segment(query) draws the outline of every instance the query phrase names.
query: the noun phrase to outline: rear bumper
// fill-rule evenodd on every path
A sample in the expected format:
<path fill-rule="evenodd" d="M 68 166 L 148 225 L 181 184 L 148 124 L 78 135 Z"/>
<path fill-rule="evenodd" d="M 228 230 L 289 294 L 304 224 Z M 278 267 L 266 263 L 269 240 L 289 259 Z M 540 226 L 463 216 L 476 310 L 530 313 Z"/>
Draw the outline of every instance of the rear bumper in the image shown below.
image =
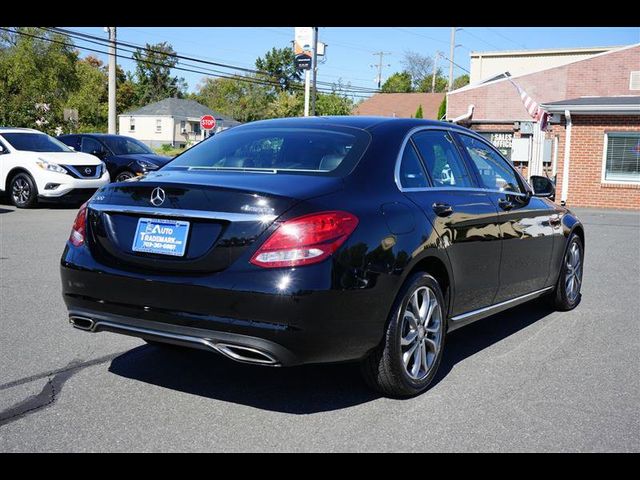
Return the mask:
<path fill-rule="evenodd" d="M 109 331 L 214 351 L 233 357 L 221 349 L 220 344 L 253 349 L 274 360 L 268 364 L 286 366 L 311 363 L 343 362 L 361 358 L 377 345 L 381 339 L 390 304 L 387 297 L 393 290 L 381 282 L 371 282 L 377 287 L 346 290 L 331 284 L 336 276 L 330 261 L 306 267 L 304 272 L 284 269 L 249 269 L 238 271 L 229 270 L 201 276 L 167 275 L 162 276 L 116 270 L 96 262 L 85 247 L 77 248 L 68 246 L 63 255 L 61 266 L 63 297 L 70 315 L 92 319 L 91 331 Z M 291 280 L 286 288 L 282 288 L 282 275 L 290 275 Z"/>

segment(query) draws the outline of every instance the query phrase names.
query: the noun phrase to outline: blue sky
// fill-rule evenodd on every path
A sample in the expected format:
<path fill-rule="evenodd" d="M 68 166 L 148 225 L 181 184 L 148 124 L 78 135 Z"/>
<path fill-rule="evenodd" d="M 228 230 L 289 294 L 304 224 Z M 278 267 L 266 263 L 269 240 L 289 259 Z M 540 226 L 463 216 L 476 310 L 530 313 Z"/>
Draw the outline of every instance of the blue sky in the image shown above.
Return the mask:
<path fill-rule="evenodd" d="M 319 65 L 318 76 L 319 81 L 349 83 L 353 86 L 375 88 L 376 70 L 370 66 L 379 60 L 373 53 L 380 51 L 391 52 L 385 59 L 383 81 L 389 74 L 402 69 L 401 62 L 404 51 L 411 50 L 430 56 L 440 49 L 448 58 L 450 27 L 319 27 L 319 40 L 327 43 L 326 63 Z M 155 43 L 167 40 L 179 54 L 241 67 L 253 68 L 255 59 L 274 46 L 281 48 L 290 46 L 294 33 L 294 27 L 228 27 L 118 27 L 118 40 L 134 44 Z M 456 35 L 456 43 L 463 45 L 457 48 L 454 60 L 460 67 L 455 67 L 455 76 L 465 73 L 464 69 L 469 69 L 469 55 L 471 51 L 517 50 L 526 49 L 625 45 L 640 42 L 640 28 L 626 27 L 570 27 L 512 27 L 463 27 Z M 184 77 L 191 91 L 195 90 L 204 75 L 176 70 L 177 75 Z M 106 37 L 106 33 L 99 27 L 64 27 L 71 30 Z M 133 61 L 117 59 L 125 70 L 134 70 Z M 77 46 L 85 45 L 100 49 L 104 48 L 76 41 Z M 107 56 L 97 55 L 105 60 Z M 448 64 L 443 66 L 448 72 Z M 83 56 L 90 52 L 83 51 Z"/>

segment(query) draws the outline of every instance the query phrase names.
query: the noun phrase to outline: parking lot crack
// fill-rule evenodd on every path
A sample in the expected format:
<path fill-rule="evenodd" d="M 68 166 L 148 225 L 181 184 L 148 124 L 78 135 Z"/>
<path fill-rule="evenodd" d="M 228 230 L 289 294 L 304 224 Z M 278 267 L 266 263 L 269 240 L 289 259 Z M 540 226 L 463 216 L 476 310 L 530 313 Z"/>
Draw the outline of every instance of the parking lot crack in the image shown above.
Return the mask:
<path fill-rule="evenodd" d="M 59 397 L 59 395 L 65 382 L 85 368 L 110 361 L 122 353 L 118 353 L 83 362 L 76 360 L 71 361 L 66 367 L 55 371 L 42 374 L 35 375 L 11 382 L 0 386 L 0 390 L 2 390 L 45 378 L 49 378 L 43 387 L 40 392 L 21 401 L 0 412 L 0 427 L 18 420 L 36 412 L 49 407 L 54 404 Z"/>

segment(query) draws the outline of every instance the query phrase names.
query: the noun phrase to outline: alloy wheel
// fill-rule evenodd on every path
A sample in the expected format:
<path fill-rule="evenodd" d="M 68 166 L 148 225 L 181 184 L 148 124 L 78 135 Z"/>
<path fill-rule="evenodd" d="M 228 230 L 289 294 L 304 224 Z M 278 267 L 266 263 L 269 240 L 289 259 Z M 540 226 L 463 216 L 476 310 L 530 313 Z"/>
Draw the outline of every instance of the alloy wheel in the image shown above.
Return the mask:
<path fill-rule="evenodd" d="M 21 205 L 27 203 L 31 195 L 31 189 L 29 184 L 26 179 L 22 178 L 17 178 L 13 183 L 11 195 L 15 203 Z"/>
<path fill-rule="evenodd" d="M 442 331 L 442 309 L 434 292 L 429 287 L 423 286 L 414 290 L 402 314 L 401 345 L 402 362 L 407 374 L 411 379 L 419 381 L 425 378 L 430 372 L 440 350 L 443 336 Z"/>
<path fill-rule="evenodd" d="M 568 251 L 566 257 L 565 291 L 570 302 L 574 302 L 576 299 L 580 291 L 582 278 L 582 266 L 580 249 L 577 243 L 573 242 Z"/>

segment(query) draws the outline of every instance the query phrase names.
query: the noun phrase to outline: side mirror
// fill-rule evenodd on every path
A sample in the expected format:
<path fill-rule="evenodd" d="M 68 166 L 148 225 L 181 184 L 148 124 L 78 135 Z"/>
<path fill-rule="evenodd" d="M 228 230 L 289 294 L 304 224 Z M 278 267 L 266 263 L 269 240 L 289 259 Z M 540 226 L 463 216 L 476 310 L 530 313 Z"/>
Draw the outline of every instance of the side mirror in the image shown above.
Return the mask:
<path fill-rule="evenodd" d="M 530 183 L 532 187 L 534 192 L 534 196 L 538 197 L 549 198 L 552 200 L 555 200 L 555 185 L 552 180 L 546 177 L 534 175 L 530 177 Z"/>
<path fill-rule="evenodd" d="M 74 151 L 76 151 L 75 147 L 68 145 L 68 149 L 69 148 Z"/>

